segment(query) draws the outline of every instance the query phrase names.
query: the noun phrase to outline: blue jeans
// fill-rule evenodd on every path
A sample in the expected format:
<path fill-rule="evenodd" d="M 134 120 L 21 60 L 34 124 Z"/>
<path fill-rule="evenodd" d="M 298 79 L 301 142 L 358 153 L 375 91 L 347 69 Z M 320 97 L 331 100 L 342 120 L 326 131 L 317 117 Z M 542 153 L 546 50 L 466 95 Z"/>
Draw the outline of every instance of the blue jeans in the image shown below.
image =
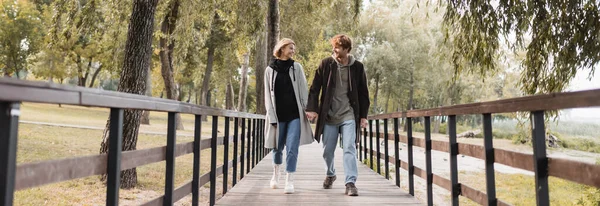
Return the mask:
<path fill-rule="evenodd" d="M 273 150 L 273 164 L 282 164 L 282 157 L 284 146 L 286 149 L 286 170 L 288 173 L 292 173 L 296 171 L 297 162 L 300 136 L 300 119 L 299 118 L 286 122 L 278 122 L 278 131 L 277 148 Z"/>
<path fill-rule="evenodd" d="M 356 136 L 356 130 L 355 126 L 356 124 L 355 120 L 348 120 L 336 125 L 326 124 L 325 123 L 323 133 L 323 144 L 324 150 L 323 155 L 327 168 L 327 176 L 332 176 L 336 175 L 334 165 L 334 156 L 338 141 L 338 134 L 342 134 L 343 152 L 343 164 L 346 176 L 345 183 L 355 183 L 357 178 L 356 142 L 355 144 Z"/>

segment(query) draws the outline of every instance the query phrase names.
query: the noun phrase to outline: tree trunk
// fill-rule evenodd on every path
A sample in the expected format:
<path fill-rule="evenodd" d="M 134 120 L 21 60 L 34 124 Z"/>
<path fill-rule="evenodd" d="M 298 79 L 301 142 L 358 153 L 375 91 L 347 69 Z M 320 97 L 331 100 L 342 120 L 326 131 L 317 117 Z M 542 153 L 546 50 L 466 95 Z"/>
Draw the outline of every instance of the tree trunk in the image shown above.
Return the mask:
<path fill-rule="evenodd" d="M 209 94 L 210 81 L 212 73 L 213 68 L 215 51 L 217 46 L 217 42 L 215 40 L 219 34 L 220 18 L 219 14 L 215 11 L 211 26 L 211 30 L 209 38 L 209 42 L 207 42 L 208 49 L 207 54 L 207 60 L 205 73 L 203 79 L 201 94 L 201 105 L 210 106 L 208 98 Z M 206 115 L 203 115 L 203 120 L 206 120 Z"/>
<path fill-rule="evenodd" d="M 409 99 L 408 104 L 406 108 L 407 111 L 412 110 L 413 104 L 414 86 L 414 82 L 413 71 L 412 71 L 410 72 L 409 73 L 410 77 L 409 88 Z M 409 124 L 405 124 L 404 129 L 405 132 L 407 129 L 407 125 Z M 410 123 L 412 124 L 414 121 L 414 120 Z"/>
<path fill-rule="evenodd" d="M 152 79 L 150 74 L 152 73 L 152 70 L 149 66 L 148 71 L 148 73 L 146 83 L 146 88 L 145 95 L 151 97 L 152 97 Z M 141 120 L 141 124 L 148 125 L 150 125 L 150 111 L 144 109 Z"/>
<path fill-rule="evenodd" d="M 243 55 L 244 57 L 241 73 L 240 87 L 238 97 L 238 103 L 237 110 L 241 112 L 246 112 L 246 104 L 247 86 L 248 82 L 247 81 L 248 77 L 247 77 L 249 62 L 249 57 L 248 53 L 247 53 Z"/>
<path fill-rule="evenodd" d="M 378 113 L 377 108 L 378 107 L 377 102 L 379 90 L 379 84 L 380 76 L 378 73 L 375 78 L 375 87 L 373 103 L 373 114 L 377 114 Z"/>
<path fill-rule="evenodd" d="M 274 47 L 279 40 L 280 32 L 279 24 L 280 20 L 279 13 L 279 0 L 269 0 L 267 20 L 267 30 L 268 34 L 267 41 L 267 49 L 266 54 L 267 58 L 267 62 L 274 58 L 273 55 L 269 55 L 272 53 Z M 263 91 L 264 84 L 263 80 L 264 72 L 266 65 L 260 68 L 256 68 L 256 77 L 257 105 L 256 109 L 258 114 L 264 114 L 266 113 L 263 100 L 265 95 Z"/>
<path fill-rule="evenodd" d="M 134 0 L 130 22 L 128 28 L 128 34 L 124 54 L 123 67 L 118 88 L 118 92 L 123 92 L 142 95 L 146 92 L 146 81 L 151 60 L 152 52 L 152 44 L 155 12 L 158 0 Z M 138 132 L 140 124 L 141 110 L 125 110 L 123 122 L 123 138 L 122 151 L 136 150 Z M 134 188 L 137 183 L 137 177 L 136 168 L 121 171 L 121 177 L 120 186 L 125 189 Z M 105 128 L 100 150 L 101 154 L 107 153 L 109 144 L 108 134 L 110 122 L 110 118 Z"/>
<path fill-rule="evenodd" d="M 91 83 L 90 81 L 89 87 L 91 88 L 93 87 L 97 77 L 99 74 L 103 66 L 102 63 L 96 70 L 92 76 Z"/>
<path fill-rule="evenodd" d="M 432 132 L 435 133 L 439 133 L 441 122 L 441 117 L 432 117 L 434 121 L 434 127 Z"/>
<path fill-rule="evenodd" d="M 225 101 L 226 105 L 226 109 L 229 110 L 233 110 L 234 108 L 233 98 L 233 93 L 231 81 L 229 80 L 226 86 L 226 99 Z"/>
<path fill-rule="evenodd" d="M 172 55 L 175 44 L 174 40 L 170 40 L 172 34 L 176 27 L 176 23 L 178 16 L 179 0 L 172 1 L 168 12 L 165 16 L 161 24 L 161 28 L 162 36 L 159 40 L 160 51 L 159 53 L 161 64 L 161 74 L 163 78 L 166 92 L 167 98 L 173 100 L 179 100 L 179 93 L 173 75 L 174 72 L 172 64 Z M 183 130 L 184 128 L 182 123 L 180 114 L 178 112 L 176 115 L 176 120 L 177 124 L 176 129 L 179 130 Z"/>
<path fill-rule="evenodd" d="M 86 80 L 83 73 L 82 62 L 81 56 L 79 55 L 77 55 L 76 63 L 77 67 L 78 77 L 78 81 L 77 85 L 83 87 L 85 87 Z"/>
<path fill-rule="evenodd" d="M 384 113 L 388 113 L 389 102 L 391 97 L 391 93 L 389 88 L 388 87 L 387 92 L 386 102 L 385 104 Z"/>

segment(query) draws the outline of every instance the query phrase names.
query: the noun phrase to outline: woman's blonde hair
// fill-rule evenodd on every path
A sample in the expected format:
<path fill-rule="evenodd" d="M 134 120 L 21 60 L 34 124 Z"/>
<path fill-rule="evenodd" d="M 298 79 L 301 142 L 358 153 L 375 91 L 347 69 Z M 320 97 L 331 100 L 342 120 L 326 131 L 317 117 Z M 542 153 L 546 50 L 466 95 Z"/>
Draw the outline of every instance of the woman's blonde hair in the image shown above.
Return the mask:
<path fill-rule="evenodd" d="M 275 46 L 273 52 L 273 56 L 277 58 L 278 59 L 280 59 L 282 51 L 281 50 L 287 46 L 291 44 L 295 45 L 295 42 L 292 40 L 288 38 L 282 38 Z"/>

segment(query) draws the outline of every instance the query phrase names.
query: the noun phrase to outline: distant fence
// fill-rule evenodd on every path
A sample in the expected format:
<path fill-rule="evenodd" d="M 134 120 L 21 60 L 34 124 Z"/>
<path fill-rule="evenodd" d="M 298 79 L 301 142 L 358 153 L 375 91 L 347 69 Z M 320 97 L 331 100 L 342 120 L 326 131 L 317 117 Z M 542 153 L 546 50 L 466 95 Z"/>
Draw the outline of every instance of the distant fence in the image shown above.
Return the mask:
<path fill-rule="evenodd" d="M 166 160 L 165 189 L 164 195 L 146 203 L 143 205 L 171 205 L 192 192 L 192 205 L 198 205 L 199 195 L 199 187 L 210 182 L 210 205 L 215 205 L 216 187 L 216 177 L 223 174 L 223 195 L 227 192 L 228 170 L 233 169 L 232 185 L 235 185 L 239 174 L 241 179 L 268 153 L 263 147 L 264 140 L 263 129 L 265 124 L 263 115 L 257 115 L 188 104 L 176 101 L 137 95 L 47 83 L 0 78 L 0 205 L 12 205 L 15 191 L 43 185 L 96 175 L 107 174 L 107 182 L 106 205 L 118 205 L 119 191 L 120 171 Z M 87 106 L 110 108 L 109 153 L 105 154 L 85 156 L 17 165 L 16 161 L 18 132 L 18 123 L 21 102 L 30 102 Z M 133 109 L 168 112 L 168 128 L 166 146 L 139 150 L 122 152 L 123 109 Z M 194 142 L 176 144 L 176 121 L 174 116 L 178 113 L 195 115 Z M 190 181 L 177 187 L 174 185 L 175 157 L 193 153 L 193 174 Z M 211 171 L 200 176 L 200 151 L 211 148 Z M 202 116 L 212 116 L 212 139 L 200 140 Z M 217 167 L 217 149 L 218 145 L 224 145 L 224 163 Z M 225 123 L 224 136 L 217 137 L 218 120 L 221 116 Z M 233 138 L 233 159 L 229 161 L 229 139 Z M 234 121 L 233 137 L 230 136 L 230 121 L 232 117 Z"/>
<path fill-rule="evenodd" d="M 535 172 L 536 205 L 549 205 L 548 177 L 552 176 L 579 183 L 600 188 L 600 166 L 576 161 L 547 157 L 545 135 L 544 112 L 551 110 L 600 106 L 600 90 L 560 93 L 540 95 L 487 102 L 394 113 L 370 116 L 368 130 L 364 129 L 363 137 L 359 145 L 360 150 L 359 159 L 369 159 L 371 168 L 376 164 L 377 172 L 381 174 L 380 159 L 384 159 L 385 177 L 389 179 L 389 163 L 394 164 L 396 185 L 400 187 L 399 169 L 408 170 L 409 193 L 414 196 L 414 175 L 425 179 L 427 183 L 427 205 L 433 205 L 433 183 L 451 192 L 452 200 L 452 205 L 458 205 L 459 194 L 482 205 L 509 205 L 496 198 L 496 192 L 494 170 L 494 162 L 517 168 Z M 533 155 L 493 148 L 492 125 L 492 113 L 530 112 L 532 135 Z M 458 182 L 457 159 L 458 154 L 474 157 L 485 161 L 486 179 L 486 193 Z M 457 143 L 456 124 L 456 115 L 482 114 L 483 120 L 483 126 L 484 146 Z M 450 180 L 432 173 L 431 149 L 449 153 L 450 165 Z M 449 142 L 431 140 L 431 116 L 447 116 L 448 122 Z M 426 169 L 413 166 L 413 146 L 425 148 L 426 154 Z M 412 126 L 413 118 L 424 118 L 425 138 L 414 138 Z M 408 148 L 408 163 L 399 159 L 399 142 L 406 143 Z M 386 138 L 394 141 L 394 156 L 389 156 L 388 141 L 384 141 L 384 154 L 380 149 L 380 138 Z M 399 135 L 399 118 L 404 118 L 407 125 L 406 136 Z M 393 134 L 388 133 L 388 119 L 393 121 Z M 383 120 L 383 132 L 380 132 L 379 122 Z M 373 137 L 376 142 L 376 149 L 373 148 Z M 375 123 L 375 132 L 372 128 Z"/>

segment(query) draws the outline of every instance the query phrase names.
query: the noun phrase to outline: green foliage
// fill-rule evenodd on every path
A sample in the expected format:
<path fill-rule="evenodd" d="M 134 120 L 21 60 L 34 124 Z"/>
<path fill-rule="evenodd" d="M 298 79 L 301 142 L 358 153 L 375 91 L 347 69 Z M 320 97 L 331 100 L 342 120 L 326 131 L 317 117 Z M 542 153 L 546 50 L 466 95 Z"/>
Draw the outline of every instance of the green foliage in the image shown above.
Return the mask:
<path fill-rule="evenodd" d="M 600 60 L 600 12 L 598 1 L 590 0 L 579 1 L 575 0 L 563 1 L 556 0 L 544 1 L 502 1 L 498 4 L 488 1 L 458 0 L 452 0 L 447 3 L 444 21 L 446 26 L 445 35 L 447 40 L 452 42 L 454 67 L 457 74 L 464 70 L 484 75 L 498 71 L 500 67 L 494 60 L 501 52 L 501 47 L 504 43 L 514 52 L 527 51 L 520 65 L 522 70 L 520 82 L 525 93 L 532 94 L 564 91 L 567 85 L 573 78 L 578 70 L 587 70 L 593 76 L 595 66 Z"/>
<path fill-rule="evenodd" d="M 20 73 L 28 70 L 29 60 L 27 59 L 38 52 L 40 45 L 38 42 L 42 39 L 42 28 L 41 15 L 34 4 L 29 1 L 21 0 L 17 1 L 0 1 L 0 29 L 0 56 L 0 68 L 5 76 L 15 75 L 20 78 Z"/>

